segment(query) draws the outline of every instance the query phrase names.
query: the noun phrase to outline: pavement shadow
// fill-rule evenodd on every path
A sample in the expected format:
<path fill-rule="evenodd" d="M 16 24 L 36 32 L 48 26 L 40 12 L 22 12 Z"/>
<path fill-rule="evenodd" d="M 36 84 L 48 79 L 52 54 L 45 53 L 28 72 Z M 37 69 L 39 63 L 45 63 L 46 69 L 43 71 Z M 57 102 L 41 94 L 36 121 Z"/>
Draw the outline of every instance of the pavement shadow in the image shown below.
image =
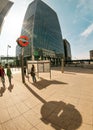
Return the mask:
<path fill-rule="evenodd" d="M 12 90 L 14 86 L 15 85 L 10 85 L 8 88 L 9 91 L 12 92 Z"/>
<path fill-rule="evenodd" d="M 75 130 L 80 127 L 80 126 L 82 123 L 82 117 L 79 111 L 71 104 L 67 104 L 61 101 L 57 102 L 58 101 L 49 101 L 51 102 L 47 102 L 42 106 L 41 111 L 42 118 L 40 119 L 46 124 L 51 124 L 51 126 L 57 130 Z"/>
<path fill-rule="evenodd" d="M 1 87 L 0 90 L 0 96 L 3 96 L 4 91 L 5 93 L 5 88 L 3 87 Z"/>
<path fill-rule="evenodd" d="M 82 117 L 80 113 L 75 107 L 73 104 L 66 104 L 65 102 L 61 101 L 57 102 L 59 101 L 50 101 L 48 102 L 40 96 L 26 83 L 24 84 L 29 91 L 39 100 L 44 104 L 41 106 L 41 110 L 40 110 L 42 118 L 41 119 L 42 122 L 48 125 L 49 124 L 51 124 L 51 127 L 55 128 L 55 130 L 63 130 L 61 129 L 68 130 L 75 130 L 79 128 L 82 123 Z"/>
<path fill-rule="evenodd" d="M 40 77 L 40 81 L 35 82 L 37 83 L 32 83 L 34 86 L 41 90 L 42 89 L 46 88 L 47 87 L 52 84 L 65 84 L 66 85 L 68 83 L 58 81 L 56 80 L 48 80 Z"/>
<path fill-rule="evenodd" d="M 38 99 L 43 103 L 46 103 L 46 101 L 33 90 L 27 83 L 24 83 L 25 87 Z"/>

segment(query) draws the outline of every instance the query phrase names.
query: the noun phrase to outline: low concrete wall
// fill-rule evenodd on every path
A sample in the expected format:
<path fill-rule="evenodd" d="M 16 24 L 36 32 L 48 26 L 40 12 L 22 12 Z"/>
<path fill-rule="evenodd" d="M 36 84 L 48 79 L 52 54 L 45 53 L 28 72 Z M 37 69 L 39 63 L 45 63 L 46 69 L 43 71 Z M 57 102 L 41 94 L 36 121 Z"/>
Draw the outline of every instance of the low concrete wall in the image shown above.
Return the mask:
<path fill-rule="evenodd" d="M 85 68 L 88 68 L 93 69 L 93 64 L 83 64 L 84 69 Z"/>
<path fill-rule="evenodd" d="M 71 67 L 77 67 L 88 68 L 93 69 L 93 64 L 66 64 L 66 66 Z"/>

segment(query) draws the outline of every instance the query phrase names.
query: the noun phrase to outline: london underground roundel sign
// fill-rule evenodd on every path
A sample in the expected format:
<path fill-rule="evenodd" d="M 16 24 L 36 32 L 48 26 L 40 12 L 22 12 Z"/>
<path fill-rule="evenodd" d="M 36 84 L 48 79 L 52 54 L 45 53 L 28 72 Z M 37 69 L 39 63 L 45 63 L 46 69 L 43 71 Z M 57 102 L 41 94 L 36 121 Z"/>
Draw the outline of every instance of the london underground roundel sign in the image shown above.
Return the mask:
<path fill-rule="evenodd" d="M 20 36 L 17 40 L 18 45 L 22 47 L 26 47 L 29 43 L 28 39 L 29 41 L 29 38 L 28 37 L 23 35 L 24 36 Z"/>

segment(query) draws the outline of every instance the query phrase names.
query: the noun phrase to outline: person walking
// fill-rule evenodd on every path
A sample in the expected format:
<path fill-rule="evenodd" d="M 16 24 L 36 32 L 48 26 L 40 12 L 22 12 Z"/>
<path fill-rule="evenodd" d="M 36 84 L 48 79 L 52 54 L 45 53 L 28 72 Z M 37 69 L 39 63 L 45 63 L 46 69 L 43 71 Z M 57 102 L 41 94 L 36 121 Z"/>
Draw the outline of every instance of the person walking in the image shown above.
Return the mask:
<path fill-rule="evenodd" d="M 24 66 L 24 76 L 26 76 L 26 66 Z"/>
<path fill-rule="evenodd" d="M 12 86 L 11 82 L 12 74 L 10 67 L 9 65 L 7 68 L 7 74 L 9 82 L 9 86 Z"/>
<path fill-rule="evenodd" d="M 36 82 L 35 71 L 35 66 L 33 64 L 31 68 L 31 73 L 32 79 L 34 83 Z"/>
<path fill-rule="evenodd" d="M 3 85 L 4 89 L 5 87 L 5 73 L 4 69 L 2 65 L 0 65 L 0 75 L 1 81 Z"/>

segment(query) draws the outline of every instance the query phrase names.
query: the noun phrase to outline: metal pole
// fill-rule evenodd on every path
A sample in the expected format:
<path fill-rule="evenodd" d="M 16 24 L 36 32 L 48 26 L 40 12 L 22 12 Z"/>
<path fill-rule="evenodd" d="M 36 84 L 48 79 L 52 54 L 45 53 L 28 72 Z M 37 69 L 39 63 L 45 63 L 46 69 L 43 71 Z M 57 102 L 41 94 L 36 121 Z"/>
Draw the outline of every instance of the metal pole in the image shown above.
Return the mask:
<path fill-rule="evenodd" d="M 7 65 L 8 63 L 8 44 L 7 46 Z"/>
<path fill-rule="evenodd" d="M 24 70 L 24 48 L 22 46 L 22 50 L 21 59 L 21 70 L 22 78 L 22 82 L 25 83 Z"/>
<path fill-rule="evenodd" d="M 8 48 L 12 48 L 11 47 L 10 45 L 7 45 L 7 65 L 8 63 Z"/>
<path fill-rule="evenodd" d="M 51 60 L 49 64 L 50 64 L 50 80 L 51 78 Z"/>

